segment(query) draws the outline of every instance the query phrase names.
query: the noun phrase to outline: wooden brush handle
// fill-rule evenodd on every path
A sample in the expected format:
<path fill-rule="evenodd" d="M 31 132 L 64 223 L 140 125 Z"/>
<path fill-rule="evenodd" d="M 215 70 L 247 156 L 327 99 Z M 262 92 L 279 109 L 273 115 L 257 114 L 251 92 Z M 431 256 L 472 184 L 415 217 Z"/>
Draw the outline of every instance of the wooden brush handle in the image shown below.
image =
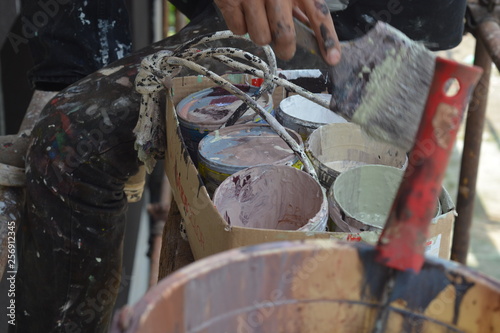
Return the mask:
<path fill-rule="evenodd" d="M 435 213 L 437 199 L 441 191 L 441 186 L 451 151 L 454 145 L 457 132 L 472 91 L 479 79 L 482 71 L 479 67 L 468 66 L 438 57 L 436 61 L 435 72 L 414 146 L 409 155 L 409 163 L 391 209 L 384 229 L 377 244 L 377 261 L 389 267 L 400 270 L 412 270 L 419 273 L 424 261 L 424 248 L 428 235 L 428 227 Z M 448 84 L 452 79 L 456 79 L 460 87 L 458 92 L 452 96 L 448 96 L 445 91 Z"/>

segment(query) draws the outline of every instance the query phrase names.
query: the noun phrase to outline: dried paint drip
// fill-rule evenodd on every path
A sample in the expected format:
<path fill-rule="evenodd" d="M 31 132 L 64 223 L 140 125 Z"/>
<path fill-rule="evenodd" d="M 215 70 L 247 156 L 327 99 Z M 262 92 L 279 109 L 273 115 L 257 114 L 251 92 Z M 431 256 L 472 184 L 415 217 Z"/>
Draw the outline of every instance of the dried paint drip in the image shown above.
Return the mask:
<path fill-rule="evenodd" d="M 216 191 L 214 197 L 214 203 L 219 212 L 230 226 L 237 226 L 251 228 L 285 230 L 318 231 L 324 231 L 328 217 L 327 210 L 327 203 L 325 194 L 320 185 L 310 176 L 306 173 L 291 167 L 278 165 L 274 166 L 264 165 L 245 169 L 227 178 Z"/>
<path fill-rule="evenodd" d="M 332 123 L 343 123 L 347 122 L 345 119 L 326 108 L 299 95 L 293 95 L 282 100 L 279 105 L 276 111 L 276 119 L 284 126 L 290 128 L 296 131 L 301 135 L 303 139 L 307 139 L 313 131 L 321 126 Z M 330 101 L 332 95 L 328 94 L 314 94 L 319 98 L 325 101 Z"/>
<path fill-rule="evenodd" d="M 341 173 L 358 166 L 374 164 L 379 165 L 386 165 L 402 169 L 406 169 L 407 161 L 406 152 L 395 146 L 374 140 L 363 132 L 358 125 L 351 123 L 337 123 L 323 126 L 314 131 L 310 136 L 307 142 L 306 149 L 317 172 L 321 183 L 326 189 L 330 188 L 336 178 Z"/>
<path fill-rule="evenodd" d="M 198 152 L 199 170 L 209 193 L 213 193 L 218 185 L 232 174 L 248 167 L 260 165 L 271 164 L 293 165 L 297 164 L 298 159 L 294 153 L 274 130 L 268 125 L 249 124 L 232 126 L 217 130 L 209 134 L 200 141 Z M 287 130 L 300 146 L 304 145 L 299 135 L 293 131 Z"/>

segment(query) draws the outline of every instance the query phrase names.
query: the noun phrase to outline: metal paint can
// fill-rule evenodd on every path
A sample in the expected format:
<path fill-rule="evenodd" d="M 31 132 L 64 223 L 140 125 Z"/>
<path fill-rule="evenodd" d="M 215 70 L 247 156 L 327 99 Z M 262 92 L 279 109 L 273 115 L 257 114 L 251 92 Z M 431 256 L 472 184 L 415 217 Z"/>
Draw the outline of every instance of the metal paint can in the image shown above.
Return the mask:
<path fill-rule="evenodd" d="M 376 231 L 382 231 L 403 176 L 403 170 L 394 167 L 381 165 L 366 165 L 354 168 L 344 172 L 339 175 L 327 193 L 328 199 L 330 216 L 336 226 L 336 231 L 347 232 Z M 436 198 L 437 204 L 435 216 L 439 216 L 441 212 L 440 202 Z"/>
<path fill-rule="evenodd" d="M 218 186 L 228 177 L 236 172 L 252 166 L 268 164 L 278 164 L 294 166 L 300 168 L 302 165 L 298 158 L 279 135 L 268 125 L 256 124 L 243 124 L 224 128 L 210 133 L 200 141 L 198 151 L 198 168 L 201 176 L 209 193 L 213 193 Z M 288 129 L 288 133 L 302 146 L 303 142 L 297 133 Z"/>
<path fill-rule="evenodd" d="M 230 226 L 265 229 L 282 230 L 317 231 L 325 231 L 328 218 L 328 205 L 324 189 L 308 174 L 295 168 L 283 165 L 262 165 L 242 170 L 230 176 L 219 186 L 215 192 L 213 201 L 216 208 Z"/>
<path fill-rule="evenodd" d="M 376 141 L 363 132 L 358 125 L 351 123 L 339 123 L 335 124 L 330 124 L 320 127 L 311 134 L 306 143 L 306 152 L 310 158 L 314 166 L 321 184 L 327 189 L 329 189 L 337 176 L 341 173 L 354 167 L 371 164 L 392 166 L 404 170 L 407 165 L 407 157 L 406 152 L 395 146 L 378 141 Z"/>
<path fill-rule="evenodd" d="M 318 104 L 307 99 L 299 95 L 293 95 L 282 100 L 276 110 L 276 118 L 283 126 L 294 130 L 302 136 L 303 140 L 306 140 L 315 129 L 324 125 L 332 123 L 343 123 L 347 122 L 346 120 L 329 109 L 323 107 Z M 320 98 L 330 102 L 331 94 L 315 94 Z"/>
<path fill-rule="evenodd" d="M 198 144 L 208 133 L 218 129 L 222 126 L 242 103 L 237 97 L 220 87 L 213 87 L 196 92 L 187 96 L 178 103 L 176 110 L 179 122 L 179 126 L 186 146 L 191 157 L 196 164 Z M 236 124 L 247 123 L 263 123 L 262 118 L 257 115 L 251 108 L 240 119 Z M 272 99 L 261 97 L 258 102 L 266 111 L 272 114 L 273 110 Z M 248 85 L 235 85 L 241 90 L 251 96 L 257 92 L 259 88 Z"/>

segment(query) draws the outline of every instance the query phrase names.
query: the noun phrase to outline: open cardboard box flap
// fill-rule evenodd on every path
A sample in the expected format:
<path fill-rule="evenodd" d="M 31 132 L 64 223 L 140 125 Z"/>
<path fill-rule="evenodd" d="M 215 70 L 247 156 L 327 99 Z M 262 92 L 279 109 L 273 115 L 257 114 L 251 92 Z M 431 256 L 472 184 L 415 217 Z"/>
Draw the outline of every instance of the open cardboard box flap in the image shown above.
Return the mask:
<path fill-rule="evenodd" d="M 176 113 L 175 106 L 183 98 L 192 93 L 215 85 L 211 80 L 201 76 L 195 77 L 182 77 L 173 79 L 173 87 L 167 91 L 166 116 L 167 150 L 165 161 L 165 169 L 172 188 L 173 195 L 181 213 L 194 257 L 198 259 L 227 250 L 238 247 L 268 242 L 288 240 L 301 240 L 314 238 L 337 239 L 352 241 L 361 241 L 373 244 L 378 240 L 380 234 L 374 231 L 355 233 L 327 232 L 311 232 L 256 229 L 229 226 L 214 206 L 209 196 L 197 170 L 190 157 L 182 138 Z M 444 189 L 440 198 L 443 214 L 434 219 L 431 225 L 428 240 L 426 244 L 426 255 L 434 255 L 446 259 L 450 258 L 451 237 L 455 214 L 454 204 Z M 278 86 L 274 93 L 273 97 L 275 108 L 285 96 L 285 90 Z M 233 83 L 239 83 L 250 82 L 250 77 L 243 75 L 233 77 Z"/>

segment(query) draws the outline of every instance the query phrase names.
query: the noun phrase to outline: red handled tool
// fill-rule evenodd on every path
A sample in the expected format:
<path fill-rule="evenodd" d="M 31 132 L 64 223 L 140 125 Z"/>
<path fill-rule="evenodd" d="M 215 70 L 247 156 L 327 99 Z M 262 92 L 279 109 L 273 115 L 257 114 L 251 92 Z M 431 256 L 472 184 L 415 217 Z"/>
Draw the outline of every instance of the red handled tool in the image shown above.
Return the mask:
<path fill-rule="evenodd" d="M 480 68 L 460 64 L 440 57 L 436 58 L 435 72 L 420 125 L 417 134 L 414 146 L 409 155 L 409 163 L 391 209 L 384 229 L 377 244 L 377 260 L 388 267 L 400 270 L 411 270 L 418 273 L 424 262 L 424 248 L 428 233 L 429 224 L 435 213 L 437 198 L 440 194 L 442 181 L 461 121 L 468 101 L 472 91 L 479 79 L 482 72 Z M 447 89 L 453 81 L 458 82 L 459 90 L 455 93 L 446 93 Z"/>

